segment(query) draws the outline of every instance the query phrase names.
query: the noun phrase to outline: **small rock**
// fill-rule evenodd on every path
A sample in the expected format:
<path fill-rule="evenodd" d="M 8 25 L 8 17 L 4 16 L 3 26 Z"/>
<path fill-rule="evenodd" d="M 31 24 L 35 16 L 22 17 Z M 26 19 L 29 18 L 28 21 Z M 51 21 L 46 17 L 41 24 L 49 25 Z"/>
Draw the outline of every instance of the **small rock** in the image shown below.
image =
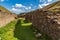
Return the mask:
<path fill-rule="evenodd" d="M 39 33 L 35 35 L 37 38 L 43 35 Z"/>
<path fill-rule="evenodd" d="M 58 22 L 56 21 L 59 21 L 55 19 L 54 21 Z"/>
<path fill-rule="evenodd" d="M 59 24 L 60 24 L 59 20 L 58 23 Z"/>
<path fill-rule="evenodd" d="M 52 17 L 48 16 L 46 17 L 50 19 Z"/>

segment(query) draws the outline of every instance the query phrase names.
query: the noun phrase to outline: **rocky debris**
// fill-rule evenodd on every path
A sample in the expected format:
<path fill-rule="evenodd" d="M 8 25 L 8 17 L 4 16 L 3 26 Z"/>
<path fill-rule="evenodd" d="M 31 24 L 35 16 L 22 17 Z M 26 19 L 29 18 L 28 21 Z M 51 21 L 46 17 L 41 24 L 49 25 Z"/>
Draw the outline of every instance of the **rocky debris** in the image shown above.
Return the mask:
<path fill-rule="evenodd" d="M 36 38 L 38 38 L 42 36 L 42 34 L 38 33 L 34 36 L 36 36 Z"/>
<path fill-rule="evenodd" d="M 35 31 L 32 33 L 37 34 L 38 32 L 37 31 L 39 30 L 33 29 Z"/>
<path fill-rule="evenodd" d="M 34 26 L 39 30 L 44 33 L 51 37 L 52 37 L 53 40 L 59 40 L 60 36 L 60 13 L 47 11 L 39 10 L 37 10 L 26 14 L 25 19 L 26 17 L 26 20 L 31 21 L 33 25 Z M 31 14 L 32 14 L 32 15 L 31 16 Z M 30 20 L 30 19 L 31 19 L 32 20 Z"/>
<path fill-rule="evenodd" d="M 40 31 L 33 27 L 32 30 L 33 28 L 33 34 L 34 34 L 36 38 L 41 38 L 42 34 L 41 35 Z"/>

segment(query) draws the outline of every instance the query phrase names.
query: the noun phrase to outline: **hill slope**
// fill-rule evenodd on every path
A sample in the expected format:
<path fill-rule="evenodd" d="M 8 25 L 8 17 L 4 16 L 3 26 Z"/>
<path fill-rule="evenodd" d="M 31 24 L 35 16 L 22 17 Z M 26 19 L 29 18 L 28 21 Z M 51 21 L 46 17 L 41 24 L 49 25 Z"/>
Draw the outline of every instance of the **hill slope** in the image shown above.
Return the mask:
<path fill-rule="evenodd" d="M 0 11 L 7 12 L 7 13 L 11 13 L 11 12 L 7 10 L 7 9 L 2 6 L 0 6 Z"/>
<path fill-rule="evenodd" d="M 13 20 L 14 20 L 17 15 L 12 13 L 5 8 L 1 6 L 0 7 L 0 27 L 3 26 L 4 26 Z"/>
<path fill-rule="evenodd" d="M 43 8 L 43 10 L 49 10 L 56 11 L 60 11 L 60 1 L 56 1 L 58 2 L 55 2 Z"/>

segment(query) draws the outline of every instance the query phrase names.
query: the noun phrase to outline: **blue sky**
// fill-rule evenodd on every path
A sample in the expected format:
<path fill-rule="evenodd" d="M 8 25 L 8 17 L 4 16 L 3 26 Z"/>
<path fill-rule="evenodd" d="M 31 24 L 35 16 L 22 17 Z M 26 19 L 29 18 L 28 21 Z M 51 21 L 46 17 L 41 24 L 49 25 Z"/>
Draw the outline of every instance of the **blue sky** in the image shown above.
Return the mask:
<path fill-rule="evenodd" d="M 54 2 L 56 2 L 56 0 L 0 0 L 0 5 L 3 6 L 12 12 L 18 14 L 23 12 L 27 12 L 38 9 L 39 8 L 43 8 L 43 7 L 48 5 Z"/>

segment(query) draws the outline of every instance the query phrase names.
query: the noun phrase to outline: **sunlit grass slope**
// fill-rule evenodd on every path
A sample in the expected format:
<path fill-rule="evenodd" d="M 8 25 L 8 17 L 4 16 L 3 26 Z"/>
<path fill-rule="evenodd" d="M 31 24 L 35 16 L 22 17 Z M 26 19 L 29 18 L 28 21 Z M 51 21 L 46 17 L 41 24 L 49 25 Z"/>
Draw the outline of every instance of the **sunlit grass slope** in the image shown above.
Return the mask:
<path fill-rule="evenodd" d="M 15 25 L 17 21 L 15 20 L 11 22 L 4 27 L 0 28 L 0 40 L 13 40 L 14 39 L 13 36 L 13 30 Z"/>

